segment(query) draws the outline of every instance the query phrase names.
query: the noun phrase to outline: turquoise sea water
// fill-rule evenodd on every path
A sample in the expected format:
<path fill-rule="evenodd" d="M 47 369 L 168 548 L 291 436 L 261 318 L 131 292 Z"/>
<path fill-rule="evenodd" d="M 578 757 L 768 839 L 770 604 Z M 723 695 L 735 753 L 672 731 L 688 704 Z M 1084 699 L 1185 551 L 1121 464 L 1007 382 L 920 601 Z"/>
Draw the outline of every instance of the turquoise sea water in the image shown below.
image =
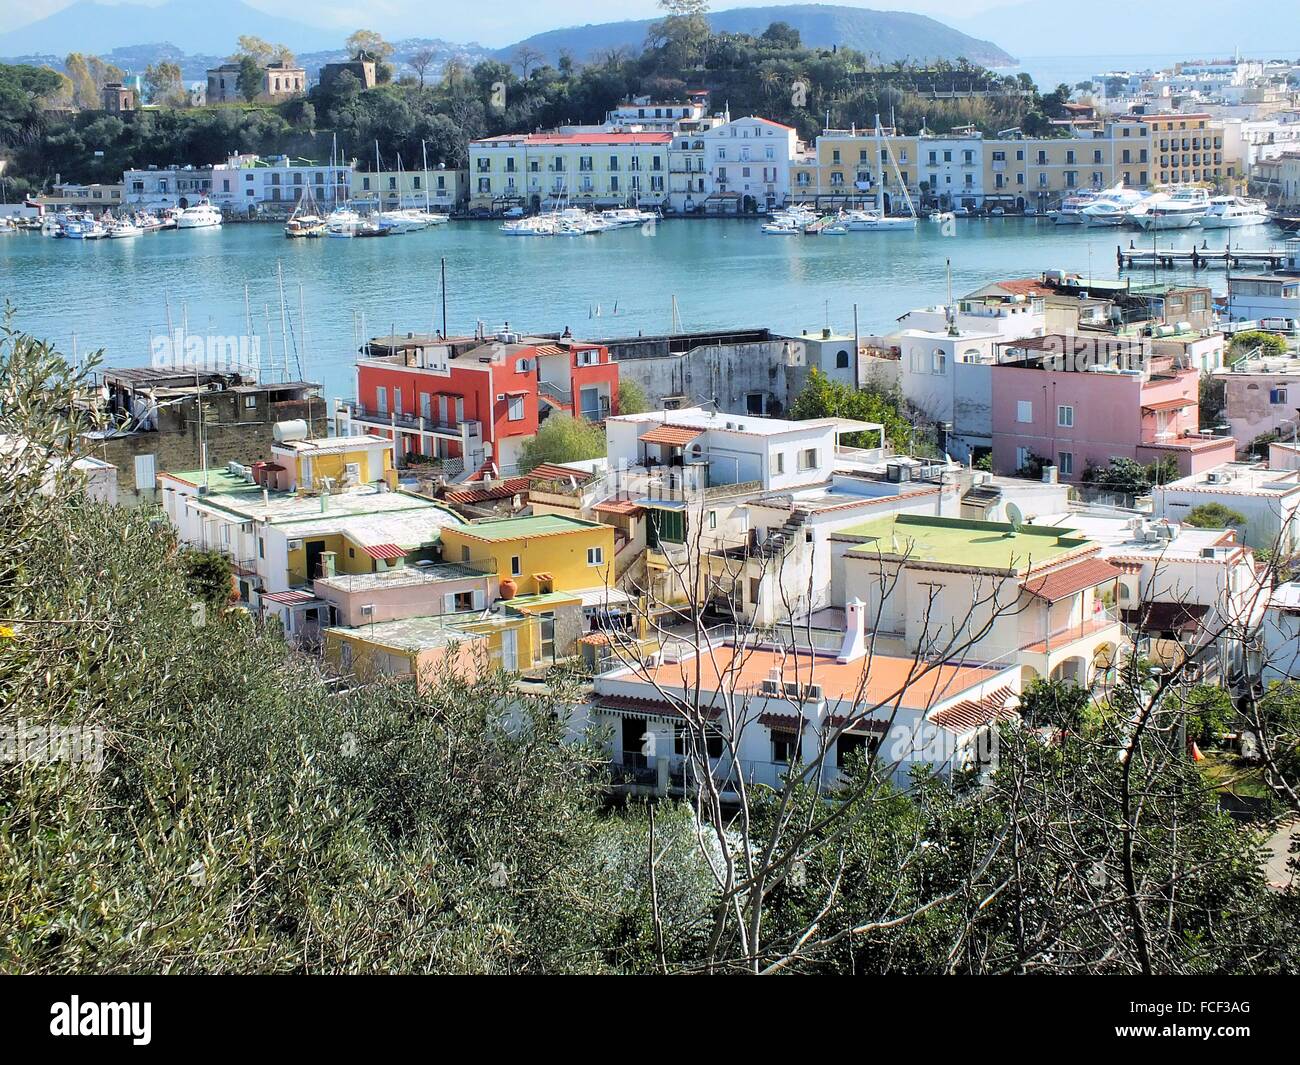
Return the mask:
<path fill-rule="evenodd" d="M 958 296 L 994 279 L 1031 276 L 1053 268 L 1113 279 L 1117 244 L 1151 247 L 1151 237 L 1128 231 L 1062 227 L 1031 219 L 958 220 L 953 236 L 944 237 L 938 224 L 922 221 L 915 232 L 857 233 L 836 237 L 765 237 L 752 220 L 665 221 L 649 236 L 635 228 L 579 238 L 520 238 L 501 235 L 494 224 L 466 222 L 380 240 L 285 240 L 280 226 L 243 224 L 208 230 L 158 232 L 128 240 L 70 241 L 28 233 L 0 236 L 0 297 L 16 306 L 18 326 L 81 355 L 101 346 L 110 365 L 148 365 L 151 339 L 168 332 L 168 302 L 173 330 L 188 322 L 189 334 L 245 335 L 245 291 L 264 360 L 282 357 L 282 317 L 276 264 L 282 269 L 290 370 L 324 382 L 328 395 L 350 396 L 355 385 L 352 367 L 359 337 L 391 331 L 428 331 L 440 324 L 439 260 L 446 258 L 448 322 L 451 333 L 469 333 L 480 318 L 493 328 L 506 321 L 521 332 L 572 329 L 575 335 L 598 338 L 668 330 L 675 295 L 683 330 L 767 326 L 779 331 L 851 330 L 855 303 L 862 334 L 885 331 L 904 311 L 944 299 L 946 262 L 951 261 L 953 293 Z M 1223 246 L 1223 237 L 1194 230 L 1159 236 L 1160 247 Z M 1234 246 L 1279 246 L 1282 237 L 1270 227 L 1234 231 Z M 1224 288 L 1223 270 L 1201 271 L 1218 292 Z"/>

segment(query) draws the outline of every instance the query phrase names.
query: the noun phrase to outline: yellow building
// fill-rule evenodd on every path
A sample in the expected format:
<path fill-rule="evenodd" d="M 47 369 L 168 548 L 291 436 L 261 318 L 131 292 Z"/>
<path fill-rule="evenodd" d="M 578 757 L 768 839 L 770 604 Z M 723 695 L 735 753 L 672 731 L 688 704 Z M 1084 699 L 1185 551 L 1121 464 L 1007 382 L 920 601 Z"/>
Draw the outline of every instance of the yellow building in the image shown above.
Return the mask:
<path fill-rule="evenodd" d="M 443 529 L 442 543 L 444 562 L 490 562 L 501 581 L 512 579 L 522 595 L 542 595 L 609 587 L 613 583 L 614 531 L 611 526 L 555 514 L 546 514 L 481 521 Z"/>
<path fill-rule="evenodd" d="M 1210 183 L 1225 187 L 1235 187 L 1241 175 L 1239 162 L 1224 155 L 1224 126 L 1206 113 L 1162 113 L 1149 116 L 1150 154 L 1153 160 L 1153 180 L 1158 183 Z"/>
<path fill-rule="evenodd" d="M 870 204 L 888 211 L 901 212 L 904 208 L 901 192 L 904 185 L 914 197 L 917 187 L 917 136 L 898 136 L 894 130 L 827 130 L 818 136 L 811 153 L 791 164 L 791 200 L 798 202 L 845 199 L 849 202 Z"/>
<path fill-rule="evenodd" d="M 460 208 L 468 198 L 468 170 L 438 168 L 425 171 L 420 169 L 399 171 L 352 171 L 351 184 L 351 198 L 355 201 L 378 203 L 381 210 L 404 209 L 424 209 L 427 204 L 430 209 L 448 211 Z"/>
<path fill-rule="evenodd" d="M 590 207 L 630 205 L 656 206 L 665 202 L 668 193 L 669 155 L 673 134 L 660 131 L 613 132 L 594 130 L 589 131 L 502 135 L 469 142 L 469 207 L 490 209 L 517 204 L 536 210 L 561 202 Z"/>

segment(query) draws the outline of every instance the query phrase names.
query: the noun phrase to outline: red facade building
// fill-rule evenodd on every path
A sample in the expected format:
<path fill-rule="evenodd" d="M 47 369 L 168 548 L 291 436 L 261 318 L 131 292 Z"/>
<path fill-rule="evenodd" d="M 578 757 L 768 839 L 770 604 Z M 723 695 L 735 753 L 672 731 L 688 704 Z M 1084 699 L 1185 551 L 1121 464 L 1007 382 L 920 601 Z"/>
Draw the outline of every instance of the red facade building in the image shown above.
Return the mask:
<path fill-rule="evenodd" d="M 494 335 L 454 338 L 412 334 L 372 339 L 357 362 L 357 400 L 341 406 L 338 416 L 352 423 L 351 431 L 362 430 L 395 439 L 399 461 L 408 454 L 462 460 L 468 472 L 485 468 L 506 475 L 518 465 L 523 442 L 536 434 L 540 423 L 555 410 L 596 422 L 618 413 L 618 367 L 605 347 L 564 337 L 525 337 L 506 329 Z"/>

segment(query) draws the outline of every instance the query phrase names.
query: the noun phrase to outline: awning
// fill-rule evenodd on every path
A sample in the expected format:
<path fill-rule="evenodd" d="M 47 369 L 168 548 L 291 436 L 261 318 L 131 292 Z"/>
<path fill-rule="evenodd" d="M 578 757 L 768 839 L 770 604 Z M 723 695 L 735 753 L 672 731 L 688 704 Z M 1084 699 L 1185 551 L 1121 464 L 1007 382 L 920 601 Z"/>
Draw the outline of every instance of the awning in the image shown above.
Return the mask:
<path fill-rule="evenodd" d="M 1118 568 L 1108 560 L 1097 558 L 1091 558 L 1074 564 L 1066 566 L 1025 582 L 1024 589 L 1031 594 L 1050 603 L 1058 601 L 1079 592 L 1116 578 L 1119 573 Z"/>
<path fill-rule="evenodd" d="M 1153 602 L 1139 608 L 1123 610 L 1121 615 L 1124 622 L 1148 632 L 1175 631 L 1194 631 L 1200 626 L 1209 609 L 1207 605 L 1185 603 Z"/>
<path fill-rule="evenodd" d="M 684 446 L 701 435 L 704 430 L 668 424 L 663 424 L 640 437 L 641 442 L 655 444 L 675 446 Z"/>
<path fill-rule="evenodd" d="M 319 601 L 314 594 L 299 590 L 290 589 L 285 591 L 268 593 L 262 593 L 261 600 L 289 607 L 303 605 L 307 603 Z"/>
<path fill-rule="evenodd" d="M 371 557 L 377 560 L 394 560 L 405 557 L 406 551 L 394 542 L 374 545 L 363 545 L 362 549 Z"/>
<path fill-rule="evenodd" d="M 1194 401 L 1186 399 L 1173 399 L 1141 406 L 1144 413 L 1150 413 L 1163 412 L 1177 410 L 1194 405 Z"/>

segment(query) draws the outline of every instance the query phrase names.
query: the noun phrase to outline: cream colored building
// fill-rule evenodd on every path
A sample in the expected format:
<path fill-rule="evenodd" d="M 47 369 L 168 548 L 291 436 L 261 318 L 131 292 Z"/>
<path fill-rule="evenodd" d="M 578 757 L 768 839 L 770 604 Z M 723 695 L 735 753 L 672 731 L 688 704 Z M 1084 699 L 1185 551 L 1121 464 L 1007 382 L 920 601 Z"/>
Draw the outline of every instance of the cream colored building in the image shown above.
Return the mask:
<path fill-rule="evenodd" d="M 668 195 L 669 154 L 674 134 L 667 132 L 610 132 L 598 129 L 587 131 L 503 135 L 469 142 L 469 201 L 471 208 L 491 208 L 517 204 L 537 210 L 563 201 L 582 206 L 661 205 Z"/>
<path fill-rule="evenodd" d="M 426 171 L 419 169 L 415 170 L 353 171 L 351 177 L 351 196 L 354 201 L 379 203 L 381 209 L 412 208 L 423 209 L 427 203 L 431 209 L 451 211 L 458 208 L 468 200 L 468 170 L 438 168 Z"/>

